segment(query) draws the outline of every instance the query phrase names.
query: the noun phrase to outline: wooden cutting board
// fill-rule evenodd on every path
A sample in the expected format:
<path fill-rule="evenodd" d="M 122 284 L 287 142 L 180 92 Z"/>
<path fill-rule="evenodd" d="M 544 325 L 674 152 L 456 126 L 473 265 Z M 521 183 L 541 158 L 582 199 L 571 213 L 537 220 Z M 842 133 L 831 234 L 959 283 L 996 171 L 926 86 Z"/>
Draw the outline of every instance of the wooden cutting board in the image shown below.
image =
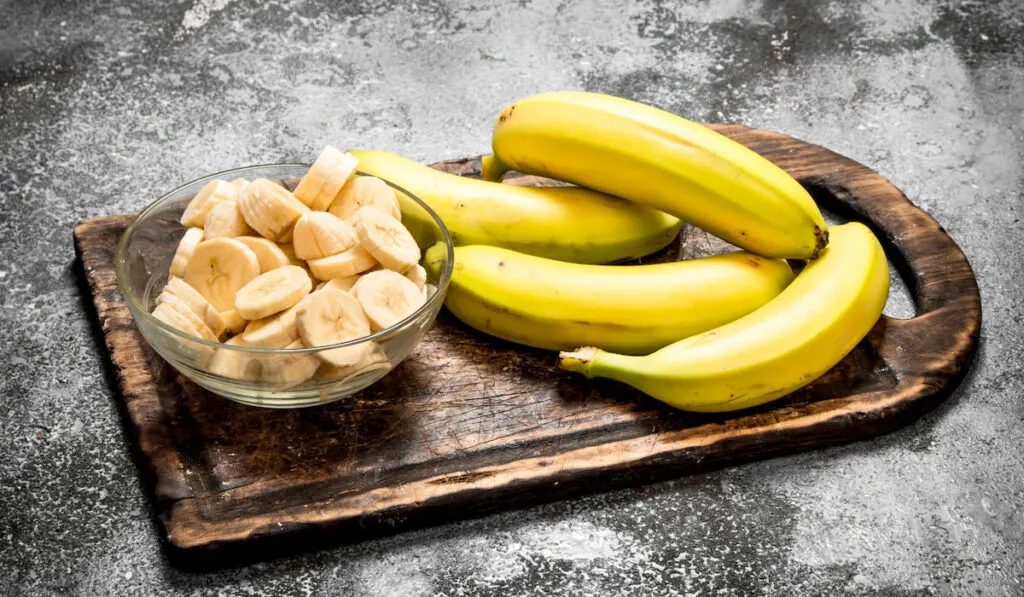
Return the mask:
<path fill-rule="evenodd" d="M 754 149 L 795 176 L 826 209 L 871 224 L 914 295 L 917 316 L 906 321 L 883 316 L 866 339 L 836 367 L 812 385 L 768 405 L 737 413 L 702 415 L 675 411 L 617 382 L 587 379 L 558 370 L 554 352 L 524 348 L 471 331 L 445 312 L 412 355 L 383 380 L 352 399 L 310 409 L 278 411 L 242 406 L 211 394 L 178 375 L 151 350 L 136 329 L 116 285 L 113 263 L 116 244 L 133 214 L 82 221 L 74 231 L 77 256 L 96 309 L 94 314 L 108 349 L 124 417 L 171 554 L 187 565 L 214 565 L 366 537 L 576 495 L 648 483 L 698 471 L 875 436 L 907 424 L 948 395 L 961 378 L 974 352 L 982 317 L 977 283 L 965 256 L 941 227 L 877 172 L 828 150 L 779 134 L 732 125 L 714 125 L 715 129 Z M 728 245 L 688 226 L 674 245 L 654 258 L 661 260 L 698 257 L 730 250 Z M 437 168 L 467 176 L 478 176 L 478 157 L 436 164 Z M 520 184 L 538 184 L 538 179 L 522 178 Z"/>

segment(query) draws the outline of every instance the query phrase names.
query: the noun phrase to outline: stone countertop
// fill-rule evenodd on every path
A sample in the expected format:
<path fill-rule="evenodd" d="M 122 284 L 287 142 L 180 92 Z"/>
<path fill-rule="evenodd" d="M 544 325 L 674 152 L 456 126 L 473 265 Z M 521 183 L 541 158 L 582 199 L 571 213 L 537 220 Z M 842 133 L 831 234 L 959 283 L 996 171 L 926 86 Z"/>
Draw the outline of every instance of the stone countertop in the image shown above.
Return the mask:
<path fill-rule="evenodd" d="M 0 1 L 0 486 L 0 595 L 483 595 L 1024 594 L 1024 343 L 1020 283 L 1024 276 L 1024 2 L 791 0 L 644 2 L 463 1 L 193 0 L 159 2 Z M 310 160 L 323 145 L 375 147 L 427 162 L 484 152 L 496 112 L 515 99 L 554 89 L 586 89 L 632 98 L 702 121 L 734 122 L 776 130 L 837 150 L 878 170 L 942 223 L 970 258 L 982 288 L 985 323 L 974 369 L 954 396 L 914 425 L 877 440 L 732 468 L 646 487 L 562 502 L 213 573 L 186 573 L 168 565 L 118 415 L 103 349 L 94 335 L 74 272 L 71 230 L 80 219 L 136 211 L 166 189 L 206 173 L 248 163 Z M 897 288 L 888 313 L 911 314 L 905 291 Z"/>

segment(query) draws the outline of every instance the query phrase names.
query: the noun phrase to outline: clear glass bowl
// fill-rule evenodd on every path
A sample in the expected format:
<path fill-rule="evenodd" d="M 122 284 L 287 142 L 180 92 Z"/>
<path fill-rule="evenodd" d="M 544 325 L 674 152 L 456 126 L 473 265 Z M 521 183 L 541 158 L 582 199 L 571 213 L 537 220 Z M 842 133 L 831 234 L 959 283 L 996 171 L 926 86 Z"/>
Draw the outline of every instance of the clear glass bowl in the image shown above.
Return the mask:
<path fill-rule="evenodd" d="M 445 243 L 447 250 L 442 267 L 428 271 L 427 283 L 435 289 L 422 307 L 398 324 L 364 338 L 322 347 L 286 350 L 258 349 L 210 342 L 171 327 L 151 315 L 156 298 L 167 282 L 169 267 L 178 243 L 185 231 L 179 220 L 189 200 L 206 184 L 214 179 L 231 180 L 238 178 L 279 180 L 292 190 L 310 166 L 302 164 L 272 164 L 239 168 L 213 174 L 178 187 L 145 208 L 123 234 L 117 249 L 115 264 L 119 287 L 141 333 L 153 349 L 179 372 L 199 385 L 223 397 L 249 405 L 273 408 L 289 408 L 311 406 L 339 400 L 360 391 L 383 377 L 409 355 L 433 323 L 442 305 L 451 275 L 454 256 L 452 240 L 447 229 L 434 211 L 418 198 L 387 181 L 397 192 L 403 221 L 424 251 L 438 242 Z M 359 345 L 366 355 L 359 364 L 344 368 L 331 366 L 319 359 L 318 354 L 328 350 Z M 209 365 L 215 356 L 243 365 L 232 368 L 231 376 L 214 372 Z M 316 373 L 301 382 L 290 381 L 296 371 L 308 371 L 314 368 Z"/>

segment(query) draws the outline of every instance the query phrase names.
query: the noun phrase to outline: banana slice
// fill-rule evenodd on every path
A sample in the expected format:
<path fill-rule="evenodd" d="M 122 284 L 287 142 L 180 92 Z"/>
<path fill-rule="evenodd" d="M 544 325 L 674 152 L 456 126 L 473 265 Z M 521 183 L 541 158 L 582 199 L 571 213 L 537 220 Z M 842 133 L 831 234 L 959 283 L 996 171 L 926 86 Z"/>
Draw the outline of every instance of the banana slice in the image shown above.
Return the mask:
<path fill-rule="evenodd" d="M 298 265 L 289 258 L 286 252 L 282 250 L 282 246 L 274 242 L 258 236 L 239 236 L 235 239 L 246 245 L 256 255 L 259 262 L 261 273 L 265 273 L 272 270 L 289 265 Z"/>
<path fill-rule="evenodd" d="M 219 341 L 215 335 L 199 316 L 194 313 L 184 301 L 173 295 L 162 295 L 161 299 L 153 313 L 157 318 L 187 333 L 212 342 Z M 180 320 L 172 316 L 162 320 L 160 315 L 156 315 L 158 310 L 163 314 L 173 311 Z M 182 325 L 183 321 L 187 325 Z"/>
<path fill-rule="evenodd" d="M 329 280 L 335 278 L 352 276 L 368 270 L 377 264 L 376 259 L 360 246 L 356 245 L 341 253 L 327 257 L 308 261 L 307 263 L 311 272 L 318 280 Z"/>
<path fill-rule="evenodd" d="M 261 358 L 260 376 L 262 380 L 279 386 L 290 387 L 305 381 L 315 374 L 320 365 L 320 360 L 310 353 L 298 353 L 296 354 L 285 354 L 269 355 Z M 304 344 L 297 340 L 284 348 L 288 349 L 306 348 Z"/>
<path fill-rule="evenodd" d="M 188 204 L 181 217 L 181 223 L 185 226 L 203 228 L 209 211 L 216 205 L 220 203 L 233 201 L 236 197 L 236 187 L 231 183 L 220 180 L 214 180 L 203 187 Z"/>
<path fill-rule="evenodd" d="M 260 376 L 260 369 L 259 362 L 249 354 L 235 350 L 220 348 L 215 352 L 208 365 L 209 372 L 232 379 L 244 381 L 256 381 Z M 236 336 L 224 343 L 232 346 L 249 346 L 240 336 Z"/>
<path fill-rule="evenodd" d="M 346 182 L 353 174 L 359 162 L 357 158 L 328 145 L 316 160 L 295 190 L 294 195 L 308 207 L 315 211 L 326 211 Z"/>
<path fill-rule="evenodd" d="M 239 334 L 244 331 L 248 323 L 246 319 L 242 318 L 234 308 L 220 313 L 220 315 L 224 321 L 227 331 L 233 334 Z"/>
<path fill-rule="evenodd" d="M 184 281 L 198 291 L 220 312 L 234 309 L 235 292 L 259 275 L 259 263 L 255 254 L 242 243 L 234 239 L 225 238 L 202 241 L 197 247 L 186 269 Z"/>
<path fill-rule="evenodd" d="M 319 259 L 340 253 L 349 249 L 358 242 L 355 232 L 349 224 L 326 212 L 312 211 L 302 216 L 296 223 L 293 230 L 293 244 L 295 255 L 299 258 L 305 260 Z"/>
<path fill-rule="evenodd" d="M 419 288 L 405 276 L 389 270 L 381 270 L 362 275 L 352 288 L 351 293 L 358 301 L 369 320 L 374 332 L 391 327 L 409 316 L 425 303 L 425 297 Z"/>
<path fill-rule="evenodd" d="M 431 284 L 427 283 L 422 289 L 423 297 L 427 300 L 436 293 L 437 287 Z"/>
<path fill-rule="evenodd" d="M 396 219 L 401 221 L 401 214 L 398 201 L 392 189 L 380 179 L 372 176 L 359 176 L 346 183 L 338 196 L 327 210 L 342 220 L 348 220 L 362 207 L 370 205 L 375 206 Z"/>
<path fill-rule="evenodd" d="M 349 292 L 361 276 L 357 275 L 351 276 L 338 278 L 333 278 L 318 285 L 316 290 L 331 289 L 331 288 Z"/>
<path fill-rule="evenodd" d="M 299 307 L 306 303 L 312 295 L 307 295 L 294 306 L 282 312 L 267 318 L 249 322 L 241 336 L 248 345 L 259 348 L 280 349 L 285 347 L 299 338 L 299 334 L 296 323 L 297 314 Z"/>
<path fill-rule="evenodd" d="M 186 304 L 190 310 L 198 316 L 212 332 L 216 337 L 220 338 L 227 328 L 227 323 L 221 315 L 205 297 L 180 278 L 172 277 L 168 281 L 161 294 L 157 297 L 156 302 L 161 303 L 168 296 L 174 296 Z"/>
<path fill-rule="evenodd" d="M 236 198 L 245 188 L 249 183 L 248 179 L 242 178 L 238 178 L 230 182 L 236 188 Z"/>
<path fill-rule="evenodd" d="M 226 201 L 217 204 L 209 210 L 204 227 L 204 238 L 208 240 L 216 238 L 231 238 L 254 234 L 253 230 L 247 223 L 239 210 L 235 201 Z"/>
<path fill-rule="evenodd" d="M 271 316 L 293 306 L 312 290 L 312 281 L 303 269 L 297 266 L 288 265 L 257 276 L 236 292 L 234 304 L 239 315 L 248 320 L 256 320 Z"/>
<path fill-rule="evenodd" d="M 391 367 L 386 355 L 380 345 L 372 341 L 367 343 L 367 348 L 363 357 L 357 364 L 345 366 L 334 366 L 325 362 L 321 364 L 314 378 L 318 381 L 335 381 L 339 383 L 343 383 L 360 374 L 365 374 L 382 369 L 387 369 Z"/>
<path fill-rule="evenodd" d="M 300 336 L 306 346 L 323 346 L 361 338 L 370 334 L 370 324 L 359 303 L 351 294 L 335 289 L 327 289 L 310 295 L 309 300 L 299 307 L 296 321 Z M 352 365 L 360 362 L 368 349 L 368 344 L 363 343 L 350 346 L 317 352 L 320 358 L 331 365 L 340 366 Z"/>
<path fill-rule="evenodd" d="M 189 228 L 185 232 L 179 243 L 171 263 L 169 275 L 177 277 L 184 277 L 188 263 L 198 245 L 204 238 L 204 232 L 202 228 Z"/>
<path fill-rule="evenodd" d="M 404 276 L 414 283 L 418 289 L 422 289 L 426 281 L 426 272 L 425 268 L 418 264 L 416 264 L 406 271 L 404 272 Z"/>
<path fill-rule="evenodd" d="M 301 216 L 310 210 L 283 187 L 269 180 L 260 178 L 253 181 L 248 185 L 238 198 L 238 206 L 246 222 L 261 235 L 270 240 L 281 242 L 290 242 L 294 224 Z"/>
<path fill-rule="evenodd" d="M 361 246 L 386 268 L 400 272 L 410 268 L 420 260 L 420 250 L 414 239 L 401 222 L 374 206 L 363 206 L 353 216 L 354 226 Z"/>
<path fill-rule="evenodd" d="M 278 247 L 285 253 L 291 265 L 296 265 L 305 267 L 305 262 L 297 257 L 295 253 L 293 243 L 278 243 Z"/>

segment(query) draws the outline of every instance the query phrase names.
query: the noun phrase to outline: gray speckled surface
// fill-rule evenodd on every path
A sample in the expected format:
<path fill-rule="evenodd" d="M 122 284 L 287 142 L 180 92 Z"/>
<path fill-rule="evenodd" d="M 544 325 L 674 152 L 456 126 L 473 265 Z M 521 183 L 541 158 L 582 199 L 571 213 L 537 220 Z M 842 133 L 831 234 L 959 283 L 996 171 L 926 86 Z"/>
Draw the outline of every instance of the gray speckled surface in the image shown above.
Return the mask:
<path fill-rule="evenodd" d="M 586 2 L 426 0 L 414 3 L 311 0 L 193 0 L 159 3 L 0 0 L 0 571 L 0 594 L 251 595 L 763 594 L 1024 595 L 1024 329 L 1020 299 L 1024 257 L 1024 2 L 1003 1 L 819 0 Z M 982 288 L 985 321 L 975 369 L 954 397 L 915 425 L 877 440 L 690 477 L 632 492 L 614 492 L 215 573 L 184 573 L 167 565 L 119 420 L 104 362 L 73 273 L 72 225 L 84 218 L 133 211 L 174 185 L 212 171 L 248 163 L 310 159 L 323 144 L 384 148 L 427 162 L 486 151 L 492 118 L 508 101 L 552 89 L 588 89 L 635 98 L 698 120 L 727 121 L 775 129 L 831 148 L 878 169 L 939 220 L 968 253 Z M 887 311 L 905 315 L 912 311 L 904 294 L 896 293 Z"/>

